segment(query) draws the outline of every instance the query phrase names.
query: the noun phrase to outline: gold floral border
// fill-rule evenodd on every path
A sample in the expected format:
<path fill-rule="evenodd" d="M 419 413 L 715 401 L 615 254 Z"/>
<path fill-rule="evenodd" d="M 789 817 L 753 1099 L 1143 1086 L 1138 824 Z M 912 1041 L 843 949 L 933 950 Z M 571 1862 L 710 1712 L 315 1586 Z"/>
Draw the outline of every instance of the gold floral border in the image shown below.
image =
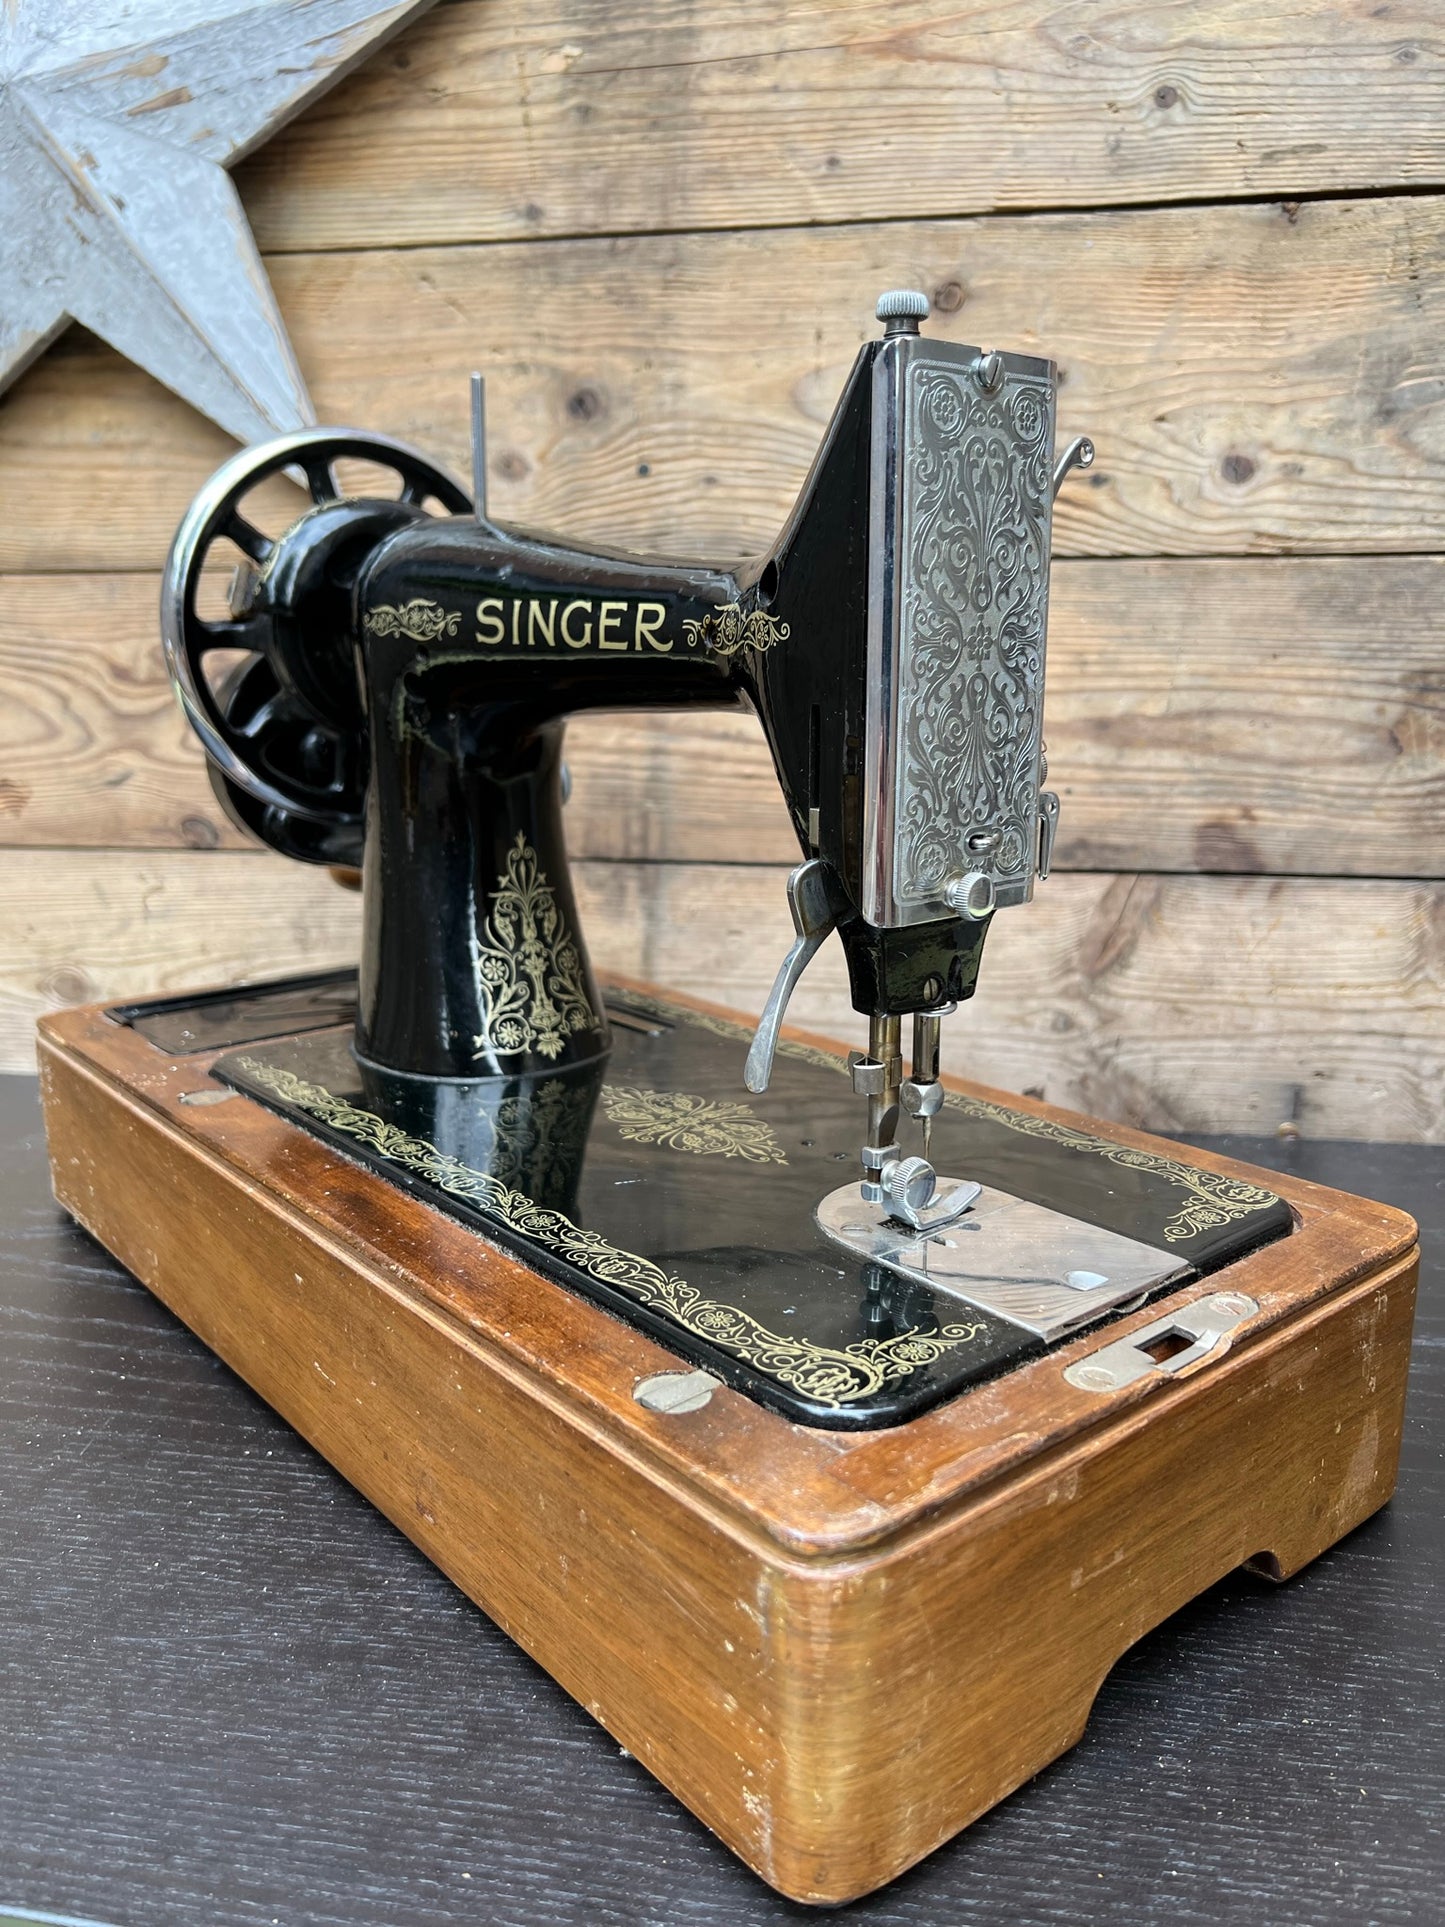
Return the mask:
<path fill-rule="evenodd" d="M 1119 1166 L 1146 1171 L 1192 1193 L 1191 1200 L 1166 1222 L 1163 1235 L 1167 1243 L 1179 1243 L 1197 1234 L 1274 1207 L 1278 1196 L 1262 1187 L 1079 1130 L 1068 1125 L 953 1092 L 945 1092 L 945 1106 L 1028 1136 L 1050 1141 L 1078 1151 L 1103 1157 Z"/>
<path fill-rule="evenodd" d="M 944 1106 L 1020 1134 L 1053 1142 L 1080 1153 L 1102 1157 L 1120 1166 L 1145 1171 L 1191 1193 L 1190 1199 L 1164 1226 L 1165 1243 L 1177 1244 L 1201 1233 L 1275 1207 L 1277 1195 L 1262 1187 L 1090 1133 L 1072 1126 L 952 1091 L 945 1091 Z M 744 1024 L 625 987 L 614 993 L 653 1015 L 745 1042 L 753 1032 Z M 782 1036 L 776 1052 L 845 1074 L 848 1067 L 843 1056 Z"/>
<path fill-rule="evenodd" d="M 491 1217 L 593 1279 L 670 1318 L 685 1329 L 821 1406 L 838 1409 L 869 1397 L 988 1332 L 987 1320 L 948 1324 L 835 1348 L 777 1335 L 741 1309 L 712 1299 L 650 1260 L 621 1249 L 483 1172 L 292 1072 L 240 1054 L 230 1065 L 261 1089 Z"/>

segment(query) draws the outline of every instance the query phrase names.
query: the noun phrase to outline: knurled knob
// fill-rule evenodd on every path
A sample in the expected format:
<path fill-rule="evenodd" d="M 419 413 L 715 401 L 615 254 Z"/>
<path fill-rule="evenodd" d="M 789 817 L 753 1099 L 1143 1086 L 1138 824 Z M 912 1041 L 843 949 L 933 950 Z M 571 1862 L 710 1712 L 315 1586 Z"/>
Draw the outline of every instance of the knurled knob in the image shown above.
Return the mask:
<path fill-rule="evenodd" d="M 996 889 L 991 877 L 984 871 L 972 871 L 948 882 L 942 892 L 945 902 L 961 917 L 967 921 L 983 922 L 993 911 L 996 903 Z"/>
<path fill-rule="evenodd" d="M 907 1206 L 916 1212 L 925 1209 L 933 1198 L 938 1182 L 932 1165 L 922 1157 L 912 1156 L 904 1159 L 897 1159 L 884 1166 L 880 1176 L 880 1185 L 892 1202 Z"/>
<path fill-rule="evenodd" d="M 895 289 L 881 293 L 876 305 L 877 320 L 888 324 L 888 332 L 917 332 L 919 322 L 930 314 L 929 298 L 919 290 Z"/>

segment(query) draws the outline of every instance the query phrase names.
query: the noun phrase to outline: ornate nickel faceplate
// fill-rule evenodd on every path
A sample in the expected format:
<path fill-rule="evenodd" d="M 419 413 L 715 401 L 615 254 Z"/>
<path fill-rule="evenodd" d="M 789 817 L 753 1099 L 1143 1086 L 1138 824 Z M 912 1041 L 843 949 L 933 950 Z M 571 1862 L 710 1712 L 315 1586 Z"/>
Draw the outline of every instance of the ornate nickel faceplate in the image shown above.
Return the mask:
<path fill-rule="evenodd" d="M 1029 898 L 1038 864 L 1044 679 L 1056 377 L 1052 362 L 1014 354 L 994 354 L 914 336 L 886 342 L 875 365 L 865 846 L 873 858 L 862 910 L 871 923 L 886 927 L 931 921 L 957 905 L 948 888 L 983 873 L 999 906 Z"/>

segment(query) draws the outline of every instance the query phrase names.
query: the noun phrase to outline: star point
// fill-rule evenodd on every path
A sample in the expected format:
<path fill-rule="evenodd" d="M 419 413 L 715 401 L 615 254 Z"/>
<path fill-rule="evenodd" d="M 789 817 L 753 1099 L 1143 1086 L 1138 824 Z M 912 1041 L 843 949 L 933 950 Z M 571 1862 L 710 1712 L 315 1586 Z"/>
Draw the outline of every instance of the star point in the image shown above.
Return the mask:
<path fill-rule="evenodd" d="M 426 6 L 431 0 L 44 0 L 7 0 L 0 8 L 0 390 L 19 375 L 72 320 L 79 321 L 244 442 L 312 424 L 315 412 L 228 169 Z"/>

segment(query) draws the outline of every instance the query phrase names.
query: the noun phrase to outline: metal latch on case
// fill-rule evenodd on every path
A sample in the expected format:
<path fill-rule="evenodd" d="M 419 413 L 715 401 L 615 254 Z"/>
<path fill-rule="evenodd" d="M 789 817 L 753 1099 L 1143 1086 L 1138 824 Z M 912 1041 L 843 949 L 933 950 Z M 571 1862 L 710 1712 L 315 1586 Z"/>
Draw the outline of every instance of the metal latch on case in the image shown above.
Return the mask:
<path fill-rule="evenodd" d="M 1071 1364 L 1063 1371 L 1064 1380 L 1079 1389 L 1101 1393 L 1121 1389 L 1153 1373 L 1176 1375 L 1210 1357 L 1224 1354 L 1237 1327 L 1260 1310 L 1257 1302 L 1244 1294 L 1225 1292 L 1205 1297 L 1161 1318 Z"/>

